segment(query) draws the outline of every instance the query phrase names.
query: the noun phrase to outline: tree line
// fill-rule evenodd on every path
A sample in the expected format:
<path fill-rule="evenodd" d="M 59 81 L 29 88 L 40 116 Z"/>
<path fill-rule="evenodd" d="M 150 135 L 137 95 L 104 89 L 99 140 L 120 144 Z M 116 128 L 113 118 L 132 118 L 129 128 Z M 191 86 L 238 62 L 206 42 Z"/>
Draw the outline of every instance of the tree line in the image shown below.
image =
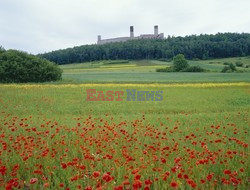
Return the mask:
<path fill-rule="evenodd" d="M 250 55 L 250 33 L 217 33 L 219 34 L 211 35 L 205 34 L 180 37 L 169 36 L 165 39 L 150 39 L 132 40 L 125 42 L 112 43 L 100 45 L 95 44 L 91 45 L 86 45 L 60 50 L 59 50 L 37 55 L 44 58 L 45 58 L 58 64 L 64 64 L 85 62 L 101 60 L 114 60 L 121 59 L 125 60 L 148 59 L 171 59 L 178 54 L 183 54 L 188 59 L 201 59 L 220 58 L 242 56 Z"/>

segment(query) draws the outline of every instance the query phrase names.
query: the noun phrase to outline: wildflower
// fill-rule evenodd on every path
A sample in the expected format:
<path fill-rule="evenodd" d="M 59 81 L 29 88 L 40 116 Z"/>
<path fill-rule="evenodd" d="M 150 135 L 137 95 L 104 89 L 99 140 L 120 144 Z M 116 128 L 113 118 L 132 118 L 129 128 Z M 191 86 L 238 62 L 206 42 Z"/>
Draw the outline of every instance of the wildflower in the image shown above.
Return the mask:
<path fill-rule="evenodd" d="M 182 179 L 182 173 L 180 173 L 176 176 L 180 179 Z"/>
<path fill-rule="evenodd" d="M 8 169 L 4 166 L 1 166 L 0 169 L 0 174 L 5 175 L 7 170 Z"/>
<path fill-rule="evenodd" d="M 82 165 L 81 165 L 78 167 L 82 170 L 86 169 L 86 166 Z"/>
<path fill-rule="evenodd" d="M 142 182 L 139 180 L 135 180 L 133 184 L 133 188 L 136 189 L 140 189 L 142 186 Z"/>
<path fill-rule="evenodd" d="M 200 180 L 201 184 L 204 184 L 206 182 L 204 181 L 206 180 L 202 179 Z"/>
<path fill-rule="evenodd" d="M 61 183 L 60 182 L 59 187 L 63 188 L 65 186 L 63 185 L 65 184 Z"/>
<path fill-rule="evenodd" d="M 229 170 L 224 170 L 224 174 L 226 175 L 230 175 L 231 173 L 231 171 Z"/>
<path fill-rule="evenodd" d="M 113 188 L 115 190 L 123 190 L 123 187 L 124 186 L 120 185 Z"/>
<path fill-rule="evenodd" d="M 106 182 L 110 182 L 112 179 L 112 177 L 111 177 L 109 172 L 105 173 L 104 173 L 102 177 L 104 181 L 105 180 Z"/>
<path fill-rule="evenodd" d="M 153 182 L 149 179 L 148 179 L 143 182 L 147 185 L 151 185 Z"/>
<path fill-rule="evenodd" d="M 92 175 L 95 179 L 96 178 L 100 176 L 100 172 L 98 171 L 94 171 Z"/>
<path fill-rule="evenodd" d="M 65 163 L 61 163 L 61 167 L 64 169 L 66 169 L 67 168 L 67 164 Z"/>
<path fill-rule="evenodd" d="M 39 180 L 36 178 L 31 178 L 29 182 L 31 184 L 33 184 L 37 182 Z"/>
<path fill-rule="evenodd" d="M 177 188 L 178 187 L 178 183 L 174 181 L 172 181 L 170 185 L 172 186 L 170 187 Z"/>
<path fill-rule="evenodd" d="M 45 183 L 43 186 L 46 188 L 49 187 L 49 183 Z"/>
<path fill-rule="evenodd" d="M 213 177 L 213 174 L 208 174 L 210 175 L 206 175 L 208 176 L 206 177 L 208 181 L 211 181 Z"/>
<path fill-rule="evenodd" d="M 134 180 L 139 180 L 141 177 L 142 176 L 138 174 L 137 175 L 136 174 L 134 178 L 136 179 Z"/>
<path fill-rule="evenodd" d="M 184 177 L 183 175 L 184 179 L 188 179 L 189 178 L 187 174 L 184 174 Z"/>
<path fill-rule="evenodd" d="M 92 187 L 91 186 L 87 186 L 84 190 L 92 190 Z"/>

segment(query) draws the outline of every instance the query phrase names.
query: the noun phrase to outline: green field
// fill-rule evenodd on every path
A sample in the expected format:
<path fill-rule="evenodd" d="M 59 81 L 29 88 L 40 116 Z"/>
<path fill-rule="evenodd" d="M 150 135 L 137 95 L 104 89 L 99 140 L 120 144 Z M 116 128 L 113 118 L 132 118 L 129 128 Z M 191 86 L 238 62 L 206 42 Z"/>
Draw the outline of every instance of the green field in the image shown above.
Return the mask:
<path fill-rule="evenodd" d="M 214 83 L 210 84 L 117 84 L 64 84 L 18 85 L 0 85 L 0 141 L 2 145 L 0 171 L 2 175 L 0 184 L 1 188 L 9 186 L 18 188 L 49 189 L 79 189 L 119 189 L 123 188 L 134 189 L 170 189 L 176 186 L 180 189 L 235 189 L 247 189 L 249 173 L 249 149 L 248 145 L 250 119 L 250 88 L 249 83 Z M 96 89 L 100 91 L 125 91 L 129 89 L 156 91 L 163 91 L 163 101 L 126 101 L 126 93 L 121 101 L 99 101 L 91 102 L 86 100 L 86 89 Z"/>
<path fill-rule="evenodd" d="M 250 81 L 250 71 L 245 66 L 249 64 L 249 57 L 202 61 L 189 61 L 189 65 L 198 65 L 211 71 L 204 73 L 157 73 L 155 69 L 171 66 L 172 62 L 167 62 L 151 60 L 131 61 L 107 61 L 64 65 L 60 66 L 63 70 L 63 80 L 58 82 L 35 84 L 0 84 L 0 189 L 47 189 L 120 190 L 131 189 L 135 190 L 182 189 L 237 189 L 244 190 L 248 188 L 249 171 Z M 137 91 L 162 92 L 162 101 L 149 100 L 145 101 L 127 101 L 128 91 L 133 89 Z M 219 73 L 225 62 L 234 63 L 240 59 L 244 64 L 244 68 L 237 68 L 238 72 L 232 73 Z M 108 91 L 122 91 L 121 101 L 116 101 L 116 94 L 113 101 L 101 101 L 101 97 L 106 99 Z M 87 89 L 94 89 L 104 96 L 100 96 L 100 101 L 87 101 Z"/>
<path fill-rule="evenodd" d="M 127 61 L 105 61 L 93 62 L 77 64 L 71 64 L 59 66 L 63 69 L 63 82 L 68 83 L 112 83 L 112 82 L 119 83 L 175 83 L 182 82 L 180 83 L 191 82 L 250 82 L 250 57 L 243 57 L 241 58 L 233 58 L 219 59 L 200 61 L 189 61 L 190 66 L 199 66 L 210 71 L 205 73 L 157 73 L 155 69 L 161 68 L 165 68 L 171 66 L 173 62 L 166 62 L 153 60 Z M 238 72 L 234 73 L 222 73 L 220 72 L 224 66 L 224 63 L 234 63 L 239 62 L 243 63 L 243 67 L 237 67 Z M 249 65 L 249 69 L 245 67 Z"/>
<path fill-rule="evenodd" d="M 196 114 L 202 117 L 203 115 L 208 116 L 212 114 L 244 111 L 250 110 L 250 92 L 249 83 L 243 83 L 237 86 L 238 83 L 223 83 L 229 86 L 220 86 L 221 82 L 214 86 L 198 84 L 168 85 L 161 84 L 157 85 L 143 84 L 93 84 L 53 85 L 7 85 L 1 86 L 0 92 L 1 109 L 11 113 L 15 113 L 21 117 L 28 117 L 30 114 L 38 116 L 61 118 L 66 116 L 72 118 L 76 115 L 81 115 L 86 116 L 89 114 L 100 117 L 105 113 L 116 116 L 117 119 L 121 116 L 128 118 L 135 118 L 139 116 L 143 113 L 151 115 L 157 118 L 157 116 L 170 114 L 171 115 L 184 113 Z M 163 91 L 163 102 L 159 101 L 126 101 L 126 95 L 123 96 L 124 101 L 120 102 L 115 101 L 111 102 L 104 101 L 96 102 L 86 101 L 86 89 L 94 89 L 103 91 L 112 90 L 116 91 L 130 89 L 157 91 Z"/>

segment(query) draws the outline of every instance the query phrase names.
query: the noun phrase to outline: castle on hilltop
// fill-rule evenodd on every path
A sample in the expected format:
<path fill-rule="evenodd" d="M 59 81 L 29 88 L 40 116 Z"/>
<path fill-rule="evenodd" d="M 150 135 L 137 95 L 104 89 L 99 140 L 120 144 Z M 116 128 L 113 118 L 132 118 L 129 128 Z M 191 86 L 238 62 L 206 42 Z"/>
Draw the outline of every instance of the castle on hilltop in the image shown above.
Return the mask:
<path fill-rule="evenodd" d="M 101 36 L 102 35 L 98 35 L 97 45 L 98 44 L 102 44 L 118 42 L 125 42 L 129 40 L 142 39 L 164 39 L 164 33 L 160 33 L 159 35 L 158 31 L 158 27 L 156 24 L 154 27 L 154 34 L 142 34 L 139 36 L 135 37 L 134 34 L 134 27 L 132 26 L 130 26 L 130 37 L 122 37 L 107 39 L 103 39 L 102 41 Z"/>

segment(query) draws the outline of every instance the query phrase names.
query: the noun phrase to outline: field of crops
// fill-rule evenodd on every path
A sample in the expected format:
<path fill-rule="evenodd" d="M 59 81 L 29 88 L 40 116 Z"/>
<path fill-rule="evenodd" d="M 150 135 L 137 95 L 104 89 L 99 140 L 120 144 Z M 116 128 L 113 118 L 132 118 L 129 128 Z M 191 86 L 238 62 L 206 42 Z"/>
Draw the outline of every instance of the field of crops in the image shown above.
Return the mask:
<path fill-rule="evenodd" d="M 217 59 L 200 61 L 189 61 L 190 66 L 199 66 L 209 71 L 205 73 L 157 73 L 156 69 L 168 67 L 172 65 L 172 62 L 159 61 L 155 60 L 149 60 L 127 61 L 122 60 L 112 61 L 105 61 L 93 62 L 77 64 L 71 64 L 59 66 L 63 69 L 63 83 L 184 83 L 189 82 L 193 83 L 210 82 L 250 82 L 250 57 L 240 57 L 238 58 L 233 58 Z M 238 61 L 244 65 L 241 67 L 237 67 L 237 72 L 233 73 L 222 73 L 220 72 L 226 64 L 230 64 L 231 63 L 236 64 Z"/>
<path fill-rule="evenodd" d="M 249 164 L 250 86 L 247 82 L 237 83 L 159 84 L 44 84 L 0 85 L 0 189 L 83 189 L 87 190 L 96 189 L 112 189 L 116 190 L 129 189 L 160 189 L 249 189 Z M 135 89 L 139 91 L 163 91 L 163 101 L 126 101 L 126 89 Z M 87 101 L 86 89 L 94 89 L 105 92 L 110 91 L 125 91 L 121 101 Z"/>

